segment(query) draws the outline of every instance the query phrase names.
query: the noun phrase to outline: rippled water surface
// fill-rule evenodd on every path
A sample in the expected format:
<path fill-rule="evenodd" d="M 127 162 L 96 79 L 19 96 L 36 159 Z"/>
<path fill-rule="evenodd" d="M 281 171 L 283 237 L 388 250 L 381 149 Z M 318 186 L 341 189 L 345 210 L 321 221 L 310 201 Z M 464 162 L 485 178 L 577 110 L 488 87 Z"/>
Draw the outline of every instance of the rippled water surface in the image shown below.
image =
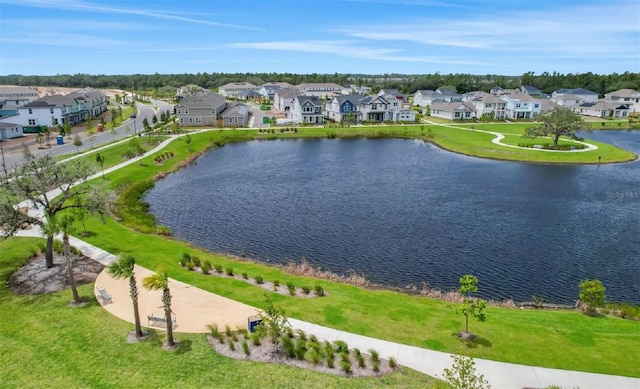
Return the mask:
<path fill-rule="evenodd" d="M 171 227 L 176 237 L 219 252 L 238 254 L 273 263 L 305 257 L 313 264 L 341 274 L 352 269 L 378 283 L 399 287 L 427 282 L 434 288 L 455 289 L 462 274 L 475 274 L 485 297 L 523 301 L 536 295 L 557 303 L 572 303 L 577 298 L 579 281 L 596 277 L 604 282 L 609 300 L 640 303 L 640 163 L 593 166 L 546 165 L 493 161 L 457 155 L 418 141 L 389 139 L 254 141 L 229 145 L 201 157 L 196 163 L 158 182 L 146 198 L 159 222 Z M 610 142 L 640 154 L 640 132 L 613 131 L 588 134 L 589 138 Z"/>

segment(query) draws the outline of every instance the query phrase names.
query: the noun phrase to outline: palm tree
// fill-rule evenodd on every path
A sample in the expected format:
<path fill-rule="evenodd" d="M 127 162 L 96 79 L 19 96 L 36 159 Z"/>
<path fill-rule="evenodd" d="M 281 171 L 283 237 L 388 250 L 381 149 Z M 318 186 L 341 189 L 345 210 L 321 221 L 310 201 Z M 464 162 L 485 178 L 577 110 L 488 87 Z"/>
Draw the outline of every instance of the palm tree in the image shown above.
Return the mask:
<path fill-rule="evenodd" d="M 142 281 L 142 286 L 149 290 L 158 290 L 162 289 L 162 301 L 165 313 L 165 317 L 167 332 L 167 347 L 174 347 L 175 345 L 173 337 L 172 328 L 171 303 L 171 296 L 169 288 L 168 273 L 163 269 L 159 269 L 153 274 L 144 278 Z"/>
<path fill-rule="evenodd" d="M 141 329 L 138 306 L 138 292 L 134 269 L 135 261 L 135 257 L 130 255 L 126 256 L 120 256 L 117 261 L 110 264 L 107 269 L 109 275 L 116 279 L 122 279 L 129 278 L 130 295 L 132 302 L 134 314 L 135 332 L 137 338 L 142 338 L 144 335 Z"/>
<path fill-rule="evenodd" d="M 63 252 L 66 259 L 67 272 L 73 296 L 73 303 L 77 305 L 81 304 L 83 301 L 78 294 L 73 271 L 73 259 L 71 255 L 69 236 L 73 231 L 73 217 L 65 214 L 60 217 L 57 223 L 50 223 L 51 229 L 59 229 L 63 234 Z"/>

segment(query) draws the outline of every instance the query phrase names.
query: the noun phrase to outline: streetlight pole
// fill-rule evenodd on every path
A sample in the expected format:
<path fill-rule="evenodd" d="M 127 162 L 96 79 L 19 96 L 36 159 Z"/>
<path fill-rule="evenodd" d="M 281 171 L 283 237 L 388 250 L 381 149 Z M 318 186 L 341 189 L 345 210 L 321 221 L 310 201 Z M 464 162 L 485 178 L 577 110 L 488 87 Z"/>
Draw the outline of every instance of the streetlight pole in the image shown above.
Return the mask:
<path fill-rule="evenodd" d="M 2 166 L 5 177 L 7 175 L 7 171 L 5 158 L 3 146 L 0 143 L 0 152 L 2 159 Z"/>

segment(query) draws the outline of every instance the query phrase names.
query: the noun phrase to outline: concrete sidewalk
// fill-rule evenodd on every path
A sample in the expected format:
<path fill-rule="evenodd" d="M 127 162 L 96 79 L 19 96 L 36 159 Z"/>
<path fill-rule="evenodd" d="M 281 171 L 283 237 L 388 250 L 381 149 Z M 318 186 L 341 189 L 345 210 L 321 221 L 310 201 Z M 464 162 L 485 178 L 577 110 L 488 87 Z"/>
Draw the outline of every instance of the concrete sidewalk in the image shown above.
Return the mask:
<path fill-rule="evenodd" d="M 537 367 L 513 364 L 481 359 L 475 359 L 477 373 L 482 374 L 494 389 L 543 388 L 554 384 L 563 388 L 598 389 L 640 389 L 640 379 L 634 378 Z M 442 379 L 443 370 L 452 365 L 451 354 L 414 347 L 337 330 L 294 319 L 288 319 L 293 328 L 302 330 L 306 333 L 315 335 L 321 341 L 330 341 L 341 340 L 346 342 L 350 348 L 357 348 L 366 353 L 371 349 L 377 350 L 382 358 L 394 357 L 400 364 L 431 376 Z"/>

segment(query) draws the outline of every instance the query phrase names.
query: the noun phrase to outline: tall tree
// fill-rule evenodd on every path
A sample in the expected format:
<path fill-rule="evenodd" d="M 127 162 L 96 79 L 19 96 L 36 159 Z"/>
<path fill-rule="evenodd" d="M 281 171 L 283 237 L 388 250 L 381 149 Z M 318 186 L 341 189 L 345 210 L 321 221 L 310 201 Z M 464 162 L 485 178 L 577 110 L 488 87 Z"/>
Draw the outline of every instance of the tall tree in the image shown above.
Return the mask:
<path fill-rule="evenodd" d="M 105 214 L 107 210 L 107 201 L 108 191 L 97 184 L 88 184 L 89 177 L 94 173 L 93 166 L 80 159 L 73 160 L 58 164 L 49 154 L 43 157 L 37 157 L 30 155 L 23 164 L 8 175 L 2 176 L 3 181 L 0 186 L 0 221 L 7 223 L 8 228 L 3 231 L 3 237 L 14 235 L 21 226 L 26 222 L 46 227 L 47 222 L 56 223 L 56 216 L 63 210 L 82 207 L 93 213 Z M 45 228 L 47 238 L 46 263 L 47 268 L 53 267 L 53 240 L 56 232 L 56 228 Z M 30 206 L 42 212 L 44 219 L 38 214 L 23 212 Z M 22 202 L 23 206 L 18 205 Z"/>
<path fill-rule="evenodd" d="M 576 134 L 580 131 L 585 131 L 590 132 L 590 126 L 583 120 L 581 116 L 566 108 L 560 107 L 556 107 L 548 113 L 538 116 L 538 120 L 542 121 L 542 125 L 528 128 L 525 131 L 524 137 L 534 138 L 541 136 L 547 136 L 552 138 L 554 148 L 557 148 L 558 143 L 560 136 L 566 136 L 572 139 L 581 140 Z"/>
<path fill-rule="evenodd" d="M 139 339 L 145 336 L 141 328 L 138 306 L 138 292 L 134 269 L 135 261 L 135 257 L 128 255 L 126 256 L 120 256 L 117 261 L 110 264 L 107 269 L 109 275 L 117 279 L 128 279 L 129 283 L 129 289 L 133 307 L 135 328 L 135 336 Z"/>
<path fill-rule="evenodd" d="M 159 269 L 156 273 L 144 278 L 142 281 L 142 286 L 149 290 L 162 290 L 162 300 L 165 316 L 167 335 L 167 340 L 166 345 L 171 348 L 175 347 L 175 343 L 173 337 L 173 329 L 171 305 L 171 297 L 169 286 L 169 281 L 167 272 L 163 269 Z"/>

